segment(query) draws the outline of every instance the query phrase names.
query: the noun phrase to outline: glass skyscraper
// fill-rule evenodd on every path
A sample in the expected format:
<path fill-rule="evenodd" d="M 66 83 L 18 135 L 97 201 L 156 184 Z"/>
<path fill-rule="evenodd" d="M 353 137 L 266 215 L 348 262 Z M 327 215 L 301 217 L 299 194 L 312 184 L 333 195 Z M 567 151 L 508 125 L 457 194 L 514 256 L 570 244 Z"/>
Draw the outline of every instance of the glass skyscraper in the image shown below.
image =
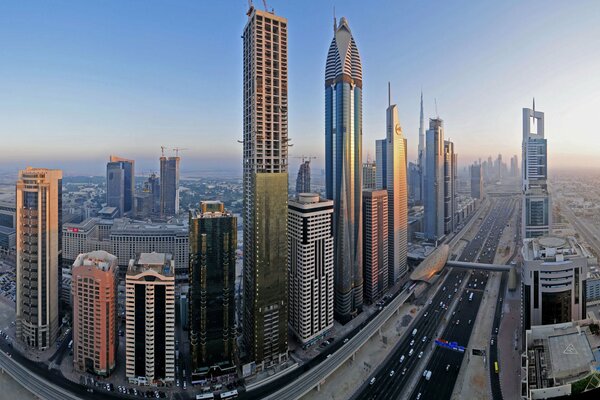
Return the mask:
<path fill-rule="evenodd" d="M 107 164 L 107 178 L 106 182 L 107 188 L 107 205 L 110 207 L 116 207 L 119 211 L 119 216 L 124 216 L 134 213 L 135 175 L 135 161 L 114 156 L 110 156 L 110 160 Z"/>
<path fill-rule="evenodd" d="M 362 67 L 359 53 L 346 19 L 341 17 L 339 27 L 334 21 L 334 36 L 329 49 L 326 65 L 325 78 L 325 136 L 326 168 L 326 197 L 334 201 L 333 229 L 334 237 L 334 253 L 335 317 L 343 324 L 361 312 L 363 301 L 362 242 L 362 113 Z"/>
<path fill-rule="evenodd" d="M 162 217 L 176 216 L 179 211 L 179 171 L 180 157 L 166 157 L 162 156 L 160 159 L 160 213 Z"/>

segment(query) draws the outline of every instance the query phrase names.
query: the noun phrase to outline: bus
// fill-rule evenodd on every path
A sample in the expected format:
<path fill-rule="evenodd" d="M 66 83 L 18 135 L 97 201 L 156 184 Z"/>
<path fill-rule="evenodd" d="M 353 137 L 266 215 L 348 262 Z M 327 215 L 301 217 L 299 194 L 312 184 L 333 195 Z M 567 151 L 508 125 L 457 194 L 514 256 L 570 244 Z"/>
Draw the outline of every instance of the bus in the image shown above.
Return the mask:
<path fill-rule="evenodd" d="M 224 392 L 220 394 L 220 398 L 221 400 L 228 399 L 234 399 L 238 397 L 238 391 L 236 390 L 231 390 L 233 391 Z"/>
<path fill-rule="evenodd" d="M 196 395 L 196 400 L 213 400 L 214 398 L 214 394 L 212 393 L 207 393 L 203 394 L 200 394 Z"/>
<path fill-rule="evenodd" d="M 473 297 L 473 292 L 471 292 L 470 296 L 469 294 L 469 299 L 467 300 L 472 301 Z"/>
<path fill-rule="evenodd" d="M 499 372 L 499 366 L 497 360 L 494 364 L 495 372 L 497 375 Z"/>

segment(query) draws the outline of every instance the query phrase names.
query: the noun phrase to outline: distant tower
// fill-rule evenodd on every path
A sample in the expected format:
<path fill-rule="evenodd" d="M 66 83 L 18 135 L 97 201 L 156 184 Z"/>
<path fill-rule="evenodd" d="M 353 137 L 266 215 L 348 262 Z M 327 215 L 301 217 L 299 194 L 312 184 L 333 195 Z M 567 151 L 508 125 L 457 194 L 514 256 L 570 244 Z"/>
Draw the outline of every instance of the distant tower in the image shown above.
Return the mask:
<path fill-rule="evenodd" d="M 387 139 L 376 140 L 376 183 L 375 188 L 380 190 L 388 188 L 387 187 Z"/>
<path fill-rule="evenodd" d="M 311 182 L 310 159 L 308 160 L 303 160 L 300 166 L 297 177 L 296 182 L 296 194 L 298 195 L 301 193 L 310 193 Z"/>
<path fill-rule="evenodd" d="M 547 183 L 548 176 L 547 159 L 547 141 L 544 136 L 544 112 L 536 111 L 534 101 L 534 109 L 523 108 L 523 115 L 522 171 L 523 180 L 522 233 L 523 239 L 548 235 L 551 231 L 551 201 Z"/>
<path fill-rule="evenodd" d="M 428 240 L 440 240 L 444 235 L 444 142 L 443 121 L 438 118 L 430 119 L 430 127 L 427 132 L 426 159 L 426 181 L 424 201 L 424 219 L 425 235 Z"/>
<path fill-rule="evenodd" d="M 456 186 L 457 164 L 457 157 L 454 151 L 454 143 L 448 140 L 444 141 L 444 233 L 447 234 L 453 232 L 456 227 L 455 214 L 456 216 Z"/>
<path fill-rule="evenodd" d="M 364 218 L 363 227 L 364 249 L 363 256 L 365 286 L 365 300 L 372 303 L 378 298 L 387 290 L 388 286 L 389 263 L 388 262 L 389 253 L 388 208 L 388 194 L 387 190 L 381 190 L 367 189 L 363 191 L 363 216 Z"/>
<path fill-rule="evenodd" d="M 288 201 L 288 241 L 290 250 L 288 254 L 289 312 L 289 324 L 291 330 L 301 343 L 310 343 L 333 327 L 333 272 L 334 266 L 332 226 L 333 201 L 319 198 L 319 194 L 309 193 L 303 193 L 296 199 Z"/>
<path fill-rule="evenodd" d="M 16 252 L 16 338 L 27 346 L 42 350 L 50 348 L 58 336 L 59 322 L 59 288 L 62 254 L 62 171 L 30 167 L 20 171 L 16 187 Z"/>
<path fill-rule="evenodd" d="M 179 211 L 179 199 L 180 157 L 170 157 L 160 156 L 160 213 L 162 217 L 171 217 L 177 215 Z"/>
<path fill-rule="evenodd" d="M 357 47 L 346 19 L 342 17 L 339 26 L 335 27 L 334 37 L 331 43 L 327 58 L 325 74 L 325 126 L 326 182 L 326 197 L 334 201 L 334 218 L 335 294 L 335 315 L 340 322 L 345 323 L 356 316 L 362 309 L 363 297 L 362 252 L 362 170 L 362 65 Z"/>
<path fill-rule="evenodd" d="M 473 164 L 470 168 L 470 181 L 471 183 L 470 188 L 471 192 L 471 197 L 475 199 L 483 199 L 483 183 L 482 164 Z"/>
<path fill-rule="evenodd" d="M 376 172 L 377 170 L 375 162 L 369 162 L 363 163 L 363 189 L 376 189 L 376 180 L 377 176 Z"/>
<path fill-rule="evenodd" d="M 422 204 L 425 190 L 425 171 L 426 159 L 425 136 L 425 124 L 423 102 L 423 94 L 421 91 L 420 110 L 419 140 L 418 147 L 418 160 L 417 160 L 419 169 L 420 179 L 418 197 L 414 199 Z"/>
<path fill-rule="evenodd" d="M 106 192 L 107 195 L 106 199 L 108 207 L 116 207 L 119 211 L 119 216 L 126 216 L 134 213 L 135 202 L 134 198 L 135 192 L 135 161 L 115 156 L 110 156 L 110 160 L 107 165 Z"/>

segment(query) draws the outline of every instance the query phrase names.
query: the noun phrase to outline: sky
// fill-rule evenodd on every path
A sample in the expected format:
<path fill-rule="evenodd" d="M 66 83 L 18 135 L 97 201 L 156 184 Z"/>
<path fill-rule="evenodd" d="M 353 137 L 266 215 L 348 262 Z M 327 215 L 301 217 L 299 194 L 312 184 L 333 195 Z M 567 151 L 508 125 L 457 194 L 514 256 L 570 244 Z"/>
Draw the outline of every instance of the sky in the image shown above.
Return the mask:
<path fill-rule="evenodd" d="M 363 62 L 363 157 L 374 159 L 374 140 L 385 137 L 385 110 L 387 106 L 387 81 L 391 82 L 393 102 L 397 103 L 404 134 L 408 138 L 409 160 L 415 159 L 418 137 L 420 91 L 424 93 L 426 118 L 438 115 L 444 120 L 446 138 L 453 140 L 461 165 L 502 153 L 505 160 L 521 152 L 522 107 L 530 107 L 535 96 L 536 109 L 545 112 L 550 168 L 600 168 L 600 138 L 593 117 L 600 109 L 600 2 L 596 1 L 383 1 L 269 0 L 267 5 L 289 21 L 289 135 L 292 140 L 291 157 L 311 155 L 317 168 L 324 164 L 324 73 L 327 51 L 333 35 L 333 7 L 338 18 L 347 17 Z M 50 2 L 1 2 L 0 7 L 0 168 L 20 168 L 31 165 L 65 169 L 65 174 L 103 174 L 110 153 L 137 160 L 137 173 L 157 171 L 160 146 L 188 148 L 182 152 L 182 171 L 241 170 L 242 106 L 242 33 L 246 20 L 247 0 L 216 0 L 162 1 L 133 0 L 75 1 L 57 0 Z M 300 161 L 293 157 L 290 173 Z"/>

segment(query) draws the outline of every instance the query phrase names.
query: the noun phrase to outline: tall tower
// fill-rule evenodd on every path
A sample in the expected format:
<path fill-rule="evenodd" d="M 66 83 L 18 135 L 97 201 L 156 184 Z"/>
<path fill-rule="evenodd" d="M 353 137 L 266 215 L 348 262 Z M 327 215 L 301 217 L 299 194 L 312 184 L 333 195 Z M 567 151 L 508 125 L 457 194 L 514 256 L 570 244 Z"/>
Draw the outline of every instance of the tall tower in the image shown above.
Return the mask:
<path fill-rule="evenodd" d="M 443 237 L 444 233 L 444 145 L 443 122 L 440 118 L 430 119 L 430 127 L 427 132 L 426 159 L 426 180 L 424 202 L 424 219 L 425 235 L 428 240 L 438 240 Z"/>
<path fill-rule="evenodd" d="M 243 183 L 244 201 L 243 205 L 244 291 L 243 339 L 247 361 L 256 363 L 258 368 L 287 359 L 288 344 L 287 339 L 288 314 L 287 305 L 287 225 L 288 173 L 288 112 L 287 19 L 266 11 L 261 11 L 251 7 L 248 12 L 248 19 L 243 35 L 244 60 L 243 79 Z"/>
<path fill-rule="evenodd" d="M 444 233 L 447 234 L 453 232 L 456 227 L 456 222 L 455 218 L 456 210 L 456 193 L 457 157 L 454 151 L 454 143 L 448 140 L 444 141 Z"/>
<path fill-rule="evenodd" d="M 389 242 L 388 219 L 388 192 L 384 190 L 367 189 L 363 191 L 363 233 L 364 247 L 363 258 L 365 279 L 364 288 L 366 301 L 373 303 L 378 298 L 388 289 L 388 277 L 389 269 L 388 257 L 390 252 L 388 248 Z"/>
<path fill-rule="evenodd" d="M 362 170 L 362 68 L 359 53 L 346 19 L 342 16 L 339 26 L 334 26 L 334 36 L 328 52 L 325 74 L 325 142 L 326 164 L 326 197 L 334 201 L 334 217 L 335 295 L 335 315 L 340 322 L 345 323 L 362 311 L 363 297 L 362 249 Z"/>
<path fill-rule="evenodd" d="M 299 168 L 296 183 L 296 194 L 298 195 L 301 193 L 310 193 L 311 182 L 310 159 L 308 160 L 303 160 Z"/>
<path fill-rule="evenodd" d="M 535 101 L 533 109 L 523 108 L 522 173 L 523 180 L 522 233 L 523 239 L 548 235 L 551 230 L 551 201 L 547 183 L 548 174 L 547 163 L 547 140 L 544 136 L 544 113 L 535 110 Z"/>
<path fill-rule="evenodd" d="M 388 196 L 388 263 L 389 271 L 388 276 L 389 284 L 393 285 L 403 275 L 407 272 L 408 221 L 408 204 L 406 146 L 406 139 L 404 138 L 398 115 L 398 109 L 396 105 L 391 103 L 391 93 L 390 96 L 389 105 L 386 111 L 386 148 L 387 152 L 386 185 Z"/>
<path fill-rule="evenodd" d="M 43 350 L 51 347 L 58 335 L 59 323 L 59 285 L 62 251 L 62 171 L 28 167 L 20 172 L 16 187 L 16 251 L 16 338 L 29 347 Z"/>
<path fill-rule="evenodd" d="M 470 189 L 471 197 L 475 199 L 483 199 L 483 182 L 482 165 L 475 163 L 470 168 Z"/>
<path fill-rule="evenodd" d="M 107 166 L 106 197 L 108 207 L 115 207 L 119 209 L 119 216 L 123 216 L 133 214 L 135 205 L 134 197 L 135 191 L 135 161 L 111 155 Z"/>
<path fill-rule="evenodd" d="M 170 157 L 160 156 L 160 213 L 162 217 L 168 217 L 177 215 L 179 208 L 179 180 L 180 172 L 179 167 L 180 161 L 180 157 Z"/>
<path fill-rule="evenodd" d="M 414 199 L 423 204 L 424 199 L 425 185 L 425 169 L 426 159 L 425 136 L 425 122 L 424 117 L 423 98 L 423 94 L 421 91 L 420 108 L 420 119 L 419 132 L 418 155 L 418 165 L 420 173 L 420 179 L 419 186 L 420 186 L 418 199 Z"/>

